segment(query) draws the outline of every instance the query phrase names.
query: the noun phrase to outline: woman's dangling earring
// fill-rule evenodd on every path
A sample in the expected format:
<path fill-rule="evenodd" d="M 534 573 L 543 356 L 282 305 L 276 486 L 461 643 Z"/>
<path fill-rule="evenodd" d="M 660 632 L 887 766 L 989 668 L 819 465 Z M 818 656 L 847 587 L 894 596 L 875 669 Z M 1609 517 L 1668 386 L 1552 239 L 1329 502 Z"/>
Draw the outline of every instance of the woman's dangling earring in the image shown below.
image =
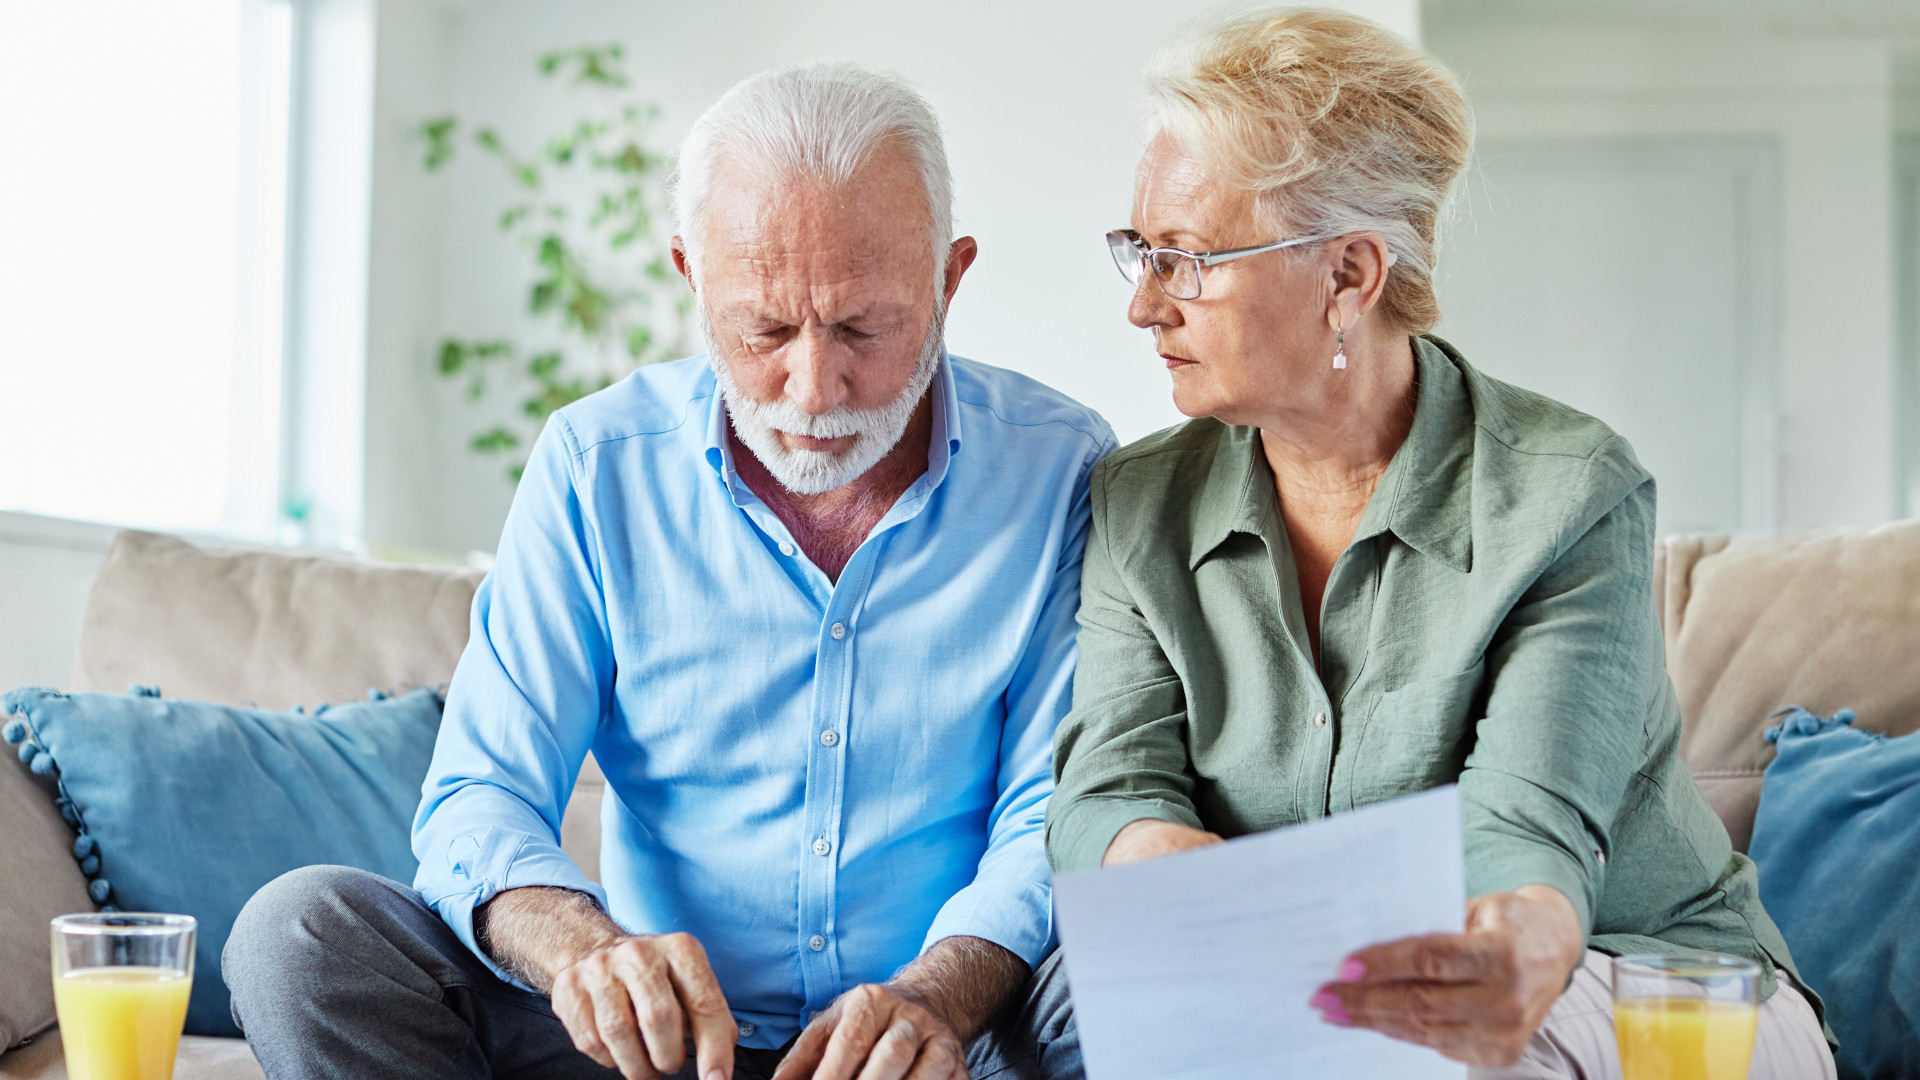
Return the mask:
<path fill-rule="evenodd" d="M 1337 334 L 1337 350 L 1333 360 L 1333 368 L 1337 370 L 1344 370 L 1347 366 L 1347 358 L 1344 353 L 1344 330 L 1339 330 Z"/>

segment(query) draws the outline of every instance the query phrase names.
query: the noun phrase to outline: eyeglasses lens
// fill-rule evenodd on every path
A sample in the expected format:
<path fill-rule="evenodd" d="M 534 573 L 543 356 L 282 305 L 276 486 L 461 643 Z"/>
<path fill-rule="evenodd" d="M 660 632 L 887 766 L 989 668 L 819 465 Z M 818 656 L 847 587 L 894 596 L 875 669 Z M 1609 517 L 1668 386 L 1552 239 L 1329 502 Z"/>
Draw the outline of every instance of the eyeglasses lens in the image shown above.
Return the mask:
<path fill-rule="evenodd" d="M 1149 250 L 1129 231 L 1117 230 L 1106 234 L 1110 252 L 1125 281 L 1137 286 L 1143 277 L 1143 268 L 1150 267 L 1154 276 L 1166 294 L 1176 299 L 1196 299 L 1200 293 L 1200 269 L 1197 259 L 1167 250 Z"/>
<path fill-rule="evenodd" d="M 1107 240 L 1114 262 L 1125 279 L 1131 284 L 1138 285 L 1142 272 L 1142 250 L 1128 233 L 1118 230 L 1107 233 Z"/>
<path fill-rule="evenodd" d="M 1153 272 L 1168 296 L 1177 299 L 1196 299 L 1200 293 L 1200 267 L 1197 259 L 1169 251 L 1161 250 L 1154 252 L 1149 259 Z"/>

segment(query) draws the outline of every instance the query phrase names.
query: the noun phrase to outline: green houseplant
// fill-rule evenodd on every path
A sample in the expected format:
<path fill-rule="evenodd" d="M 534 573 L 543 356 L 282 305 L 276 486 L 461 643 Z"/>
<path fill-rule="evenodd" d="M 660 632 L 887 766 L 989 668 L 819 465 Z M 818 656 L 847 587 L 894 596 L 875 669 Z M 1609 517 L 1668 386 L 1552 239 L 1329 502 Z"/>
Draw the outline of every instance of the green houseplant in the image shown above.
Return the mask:
<path fill-rule="evenodd" d="M 492 223 L 530 262 L 525 305 L 541 335 L 535 345 L 506 337 L 446 337 L 435 350 L 438 374 L 462 384 L 468 400 L 479 402 L 497 385 L 516 401 L 515 419 L 486 426 L 468 439 L 471 451 L 508 460 L 507 476 L 517 483 L 531 442 L 550 413 L 615 381 L 640 365 L 684 356 L 685 333 L 693 298 L 670 264 L 663 187 L 671 162 L 646 139 L 659 110 L 632 97 L 623 66 L 623 49 L 618 43 L 545 53 L 536 60 L 538 75 L 586 98 L 591 108 L 532 152 L 518 151 L 490 125 L 473 126 L 450 114 L 420 124 L 424 168 L 431 173 L 446 168 L 467 145 L 505 170 L 515 193 Z"/>

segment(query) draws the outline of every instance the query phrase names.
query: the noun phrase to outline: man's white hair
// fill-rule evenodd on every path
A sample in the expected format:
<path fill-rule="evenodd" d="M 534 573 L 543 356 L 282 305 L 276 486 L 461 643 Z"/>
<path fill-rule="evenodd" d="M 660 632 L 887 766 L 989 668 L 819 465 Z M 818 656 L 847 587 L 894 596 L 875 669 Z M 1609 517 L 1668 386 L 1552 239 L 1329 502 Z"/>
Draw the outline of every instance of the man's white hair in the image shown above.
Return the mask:
<path fill-rule="evenodd" d="M 705 214 L 712 181 L 722 162 L 751 170 L 769 182 L 800 177 L 834 187 L 849 182 L 883 144 L 895 142 L 908 154 L 924 183 L 930 209 L 936 280 L 943 278 L 953 233 L 951 176 L 938 121 L 928 101 L 902 78 L 847 62 L 789 67 L 756 75 L 736 84 L 698 118 L 681 147 L 670 193 L 681 236 L 696 273 L 704 243 Z"/>

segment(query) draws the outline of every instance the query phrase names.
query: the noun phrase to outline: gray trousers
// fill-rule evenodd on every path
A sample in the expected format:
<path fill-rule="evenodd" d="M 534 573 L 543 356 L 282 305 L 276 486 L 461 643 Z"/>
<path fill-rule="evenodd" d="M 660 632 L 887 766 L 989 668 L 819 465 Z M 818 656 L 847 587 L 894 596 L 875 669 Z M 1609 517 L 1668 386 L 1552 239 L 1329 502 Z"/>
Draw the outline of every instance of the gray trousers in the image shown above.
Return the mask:
<path fill-rule="evenodd" d="M 618 1080 L 619 1074 L 579 1053 L 546 997 L 519 989 L 495 976 L 411 888 L 363 871 L 331 865 L 298 869 L 265 886 L 242 910 L 223 953 L 222 973 L 232 995 L 232 1011 L 270 1080 L 305 1078 L 440 1080 L 470 1077 Z M 1064 973 L 1057 952 L 1042 964 L 1024 990 L 966 1048 L 972 1080 L 1080 1080 L 1084 1071 Z M 785 1050 L 737 1048 L 735 1077 L 769 1080 Z M 693 1080 L 692 1054 L 676 1080 Z"/>

